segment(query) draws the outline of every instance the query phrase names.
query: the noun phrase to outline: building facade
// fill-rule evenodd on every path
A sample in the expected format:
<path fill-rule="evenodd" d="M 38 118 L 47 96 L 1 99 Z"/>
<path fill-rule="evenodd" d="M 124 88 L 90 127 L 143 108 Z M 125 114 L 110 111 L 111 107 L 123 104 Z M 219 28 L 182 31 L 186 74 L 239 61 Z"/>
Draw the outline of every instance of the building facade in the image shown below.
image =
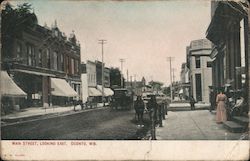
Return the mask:
<path fill-rule="evenodd" d="M 110 69 L 106 67 L 104 69 L 104 87 L 109 88 L 110 88 Z"/>
<path fill-rule="evenodd" d="M 211 21 L 207 30 L 206 37 L 213 42 L 213 49 L 210 56 L 213 60 L 212 64 L 213 72 L 213 88 L 217 89 L 223 87 L 230 87 L 230 91 L 227 91 L 227 95 L 230 97 L 233 95 L 240 95 L 244 98 L 245 102 L 249 104 L 248 98 L 249 92 L 249 84 L 246 82 L 249 81 L 249 69 L 247 65 L 249 62 L 248 50 L 249 40 L 249 20 L 248 16 L 249 8 L 249 2 L 242 0 L 238 1 L 211 1 Z M 243 109 L 242 111 L 248 112 L 250 110 Z M 227 15 L 226 17 L 223 15 Z"/>
<path fill-rule="evenodd" d="M 182 63 L 181 68 L 180 79 L 181 77 L 180 82 L 180 87 L 181 87 L 179 91 L 179 95 L 181 95 L 182 99 L 186 99 L 187 100 L 190 96 L 190 83 L 189 68 L 187 67 L 187 63 Z"/>
<path fill-rule="evenodd" d="M 89 61 L 88 60 L 86 65 L 87 79 L 88 77 L 88 82 L 87 82 L 89 87 L 96 87 L 97 85 L 97 80 L 96 75 L 97 77 L 96 70 L 96 66 L 95 62 Z"/>
<path fill-rule="evenodd" d="M 212 70 L 210 54 L 211 52 L 211 43 L 209 40 L 203 39 L 199 39 L 201 40 L 197 40 L 191 41 L 189 48 L 188 46 L 188 51 L 187 55 L 188 59 L 188 65 L 190 72 L 190 73 L 191 95 L 198 101 L 209 103 L 209 88 L 212 84 Z"/>
<path fill-rule="evenodd" d="M 82 96 L 83 100 L 85 100 L 89 102 L 96 102 L 94 103 L 103 102 L 102 97 L 104 94 L 104 98 L 107 103 L 107 97 L 113 96 L 113 92 L 110 88 L 110 69 L 106 67 L 105 66 L 103 71 L 104 79 L 104 85 L 102 88 L 102 63 L 98 61 L 90 61 L 88 60 L 86 64 L 82 64 L 82 65 L 86 66 L 86 72 L 84 73 L 82 73 L 82 87 L 86 89 L 87 87 L 88 92 L 84 92 L 83 90 L 84 95 Z"/>
<path fill-rule="evenodd" d="M 31 26 L 26 26 L 20 29 L 15 36 L 7 36 L 12 33 L 4 33 L 2 40 L 3 43 L 2 48 L 3 70 L 6 70 L 23 91 L 27 92 L 27 97 L 23 103 L 19 106 L 25 107 L 42 106 L 47 107 L 53 104 L 66 104 L 75 97 L 79 99 L 81 92 L 81 85 L 79 69 L 80 57 L 80 44 L 77 42 L 75 34 L 73 32 L 68 39 L 63 32 L 61 32 L 57 26 L 56 21 L 52 28 L 48 28 L 47 26 L 41 26 L 38 24 L 36 19 L 34 19 Z M 68 87 L 69 91 L 67 93 L 63 88 L 64 85 Z"/>

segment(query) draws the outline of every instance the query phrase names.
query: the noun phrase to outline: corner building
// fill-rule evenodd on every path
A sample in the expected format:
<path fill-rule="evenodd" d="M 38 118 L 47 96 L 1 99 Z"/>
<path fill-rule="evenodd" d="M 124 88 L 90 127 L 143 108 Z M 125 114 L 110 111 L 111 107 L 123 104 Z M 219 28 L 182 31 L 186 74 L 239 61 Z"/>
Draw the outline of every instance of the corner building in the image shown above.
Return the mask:
<path fill-rule="evenodd" d="M 209 103 L 209 88 L 212 84 L 212 73 L 211 58 L 209 57 L 211 52 L 211 43 L 209 40 L 205 39 L 199 39 L 201 40 L 197 40 L 191 41 L 190 46 L 187 47 L 187 65 L 190 71 L 190 81 L 191 89 L 190 87 L 191 94 L 195 99 L 195 100 L 200 102 Z"/>

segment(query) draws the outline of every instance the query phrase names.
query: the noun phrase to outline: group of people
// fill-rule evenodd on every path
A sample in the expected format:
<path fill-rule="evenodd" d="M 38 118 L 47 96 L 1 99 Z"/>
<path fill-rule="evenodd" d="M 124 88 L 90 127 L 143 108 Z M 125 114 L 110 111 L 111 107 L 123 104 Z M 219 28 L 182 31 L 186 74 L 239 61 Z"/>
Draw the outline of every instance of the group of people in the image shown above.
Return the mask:
<path fill-rule="evenodd" d="M 160 122 L 160 120 L 165 119 L 165 114 L 167 114 L 167 109 L 165 101 L 162 99 L 160 99 L 160 102 L 156 100 L 156 96 L 154 95 L 153 94 L 150 98 L 150 99 L 147 104 L 147 108 L 145 108 L 145 106 L 144 101 L 143 101 L 141 96 L 137 96 L 137 98 L 135 102 L 134 101 L 134 106 L 136 117 L 139 123 L 138 127 L 139 126 L 144 126 L 143 123 L 143 115 L 145 110 L 148 111 L 150 120 L 152 120 L 152 119 L 161 126 L 162 122 Z"/>

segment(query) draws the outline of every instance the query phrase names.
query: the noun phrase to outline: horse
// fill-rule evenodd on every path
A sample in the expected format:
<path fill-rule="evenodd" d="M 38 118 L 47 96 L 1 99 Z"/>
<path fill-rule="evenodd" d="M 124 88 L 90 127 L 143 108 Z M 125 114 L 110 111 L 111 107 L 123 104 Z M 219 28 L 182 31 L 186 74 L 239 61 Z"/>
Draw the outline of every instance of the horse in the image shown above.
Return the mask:
<path fill-rule="evenodd" d="M 135 105 L 134 103 L 135 115 L 135 120 L 137 116 L 137 121 L 141 122 L 141 124 L 143 120 L 144 106 L 144 102 L 141 100 L 136 100 Z"/>

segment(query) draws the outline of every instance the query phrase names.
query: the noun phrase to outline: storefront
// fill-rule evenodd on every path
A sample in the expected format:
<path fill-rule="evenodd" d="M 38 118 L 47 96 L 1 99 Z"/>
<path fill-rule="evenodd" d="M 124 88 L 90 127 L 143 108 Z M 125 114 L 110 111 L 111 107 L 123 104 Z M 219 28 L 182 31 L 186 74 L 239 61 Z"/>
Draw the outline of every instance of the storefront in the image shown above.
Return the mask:
<path fill-rule="evenodd" d="M 79 97 L 78 93 L 66 82 L 66 80 L 58 78 L 51 78 L 51 91 L 52 99 L 51 101 L 53 105 L 58 105 L 62 106 L 67 105 L 71 105 L 74 97 Z"/>
<path fill-rule="evenodd" d="M 89 95 L 88 100 L 87 102 L 90 103 L 95 103 L 102 102 L 101 98 L 102 100 L 102 94 L 97 88 L 93 87 L 88 87 L 88 97 Z"/>
<path fill-rule="evenodd" d="M 103 93 L 104 91 L 104 96 L 105 102 L 109 103 L 111 99 L 111 98 L 114 94 L 113 90 L 109 88 L 104 87 L 103 90 L 104 90 Z M 102 93 L 102 86 L 101 85 L 97 85 L 97 89 Z"/>
<path fill-rule="evenodd" d="M 19 110 L 20 108 L 20 103 L 26 99 L 27 95 L 12 79 L 8 74 L 6 71 L 1 71 L 0 79 L 1 95 L 1 109 L 3 114 L 5 114 L 9 112 L 14 109 L 15 110 Z"/>

